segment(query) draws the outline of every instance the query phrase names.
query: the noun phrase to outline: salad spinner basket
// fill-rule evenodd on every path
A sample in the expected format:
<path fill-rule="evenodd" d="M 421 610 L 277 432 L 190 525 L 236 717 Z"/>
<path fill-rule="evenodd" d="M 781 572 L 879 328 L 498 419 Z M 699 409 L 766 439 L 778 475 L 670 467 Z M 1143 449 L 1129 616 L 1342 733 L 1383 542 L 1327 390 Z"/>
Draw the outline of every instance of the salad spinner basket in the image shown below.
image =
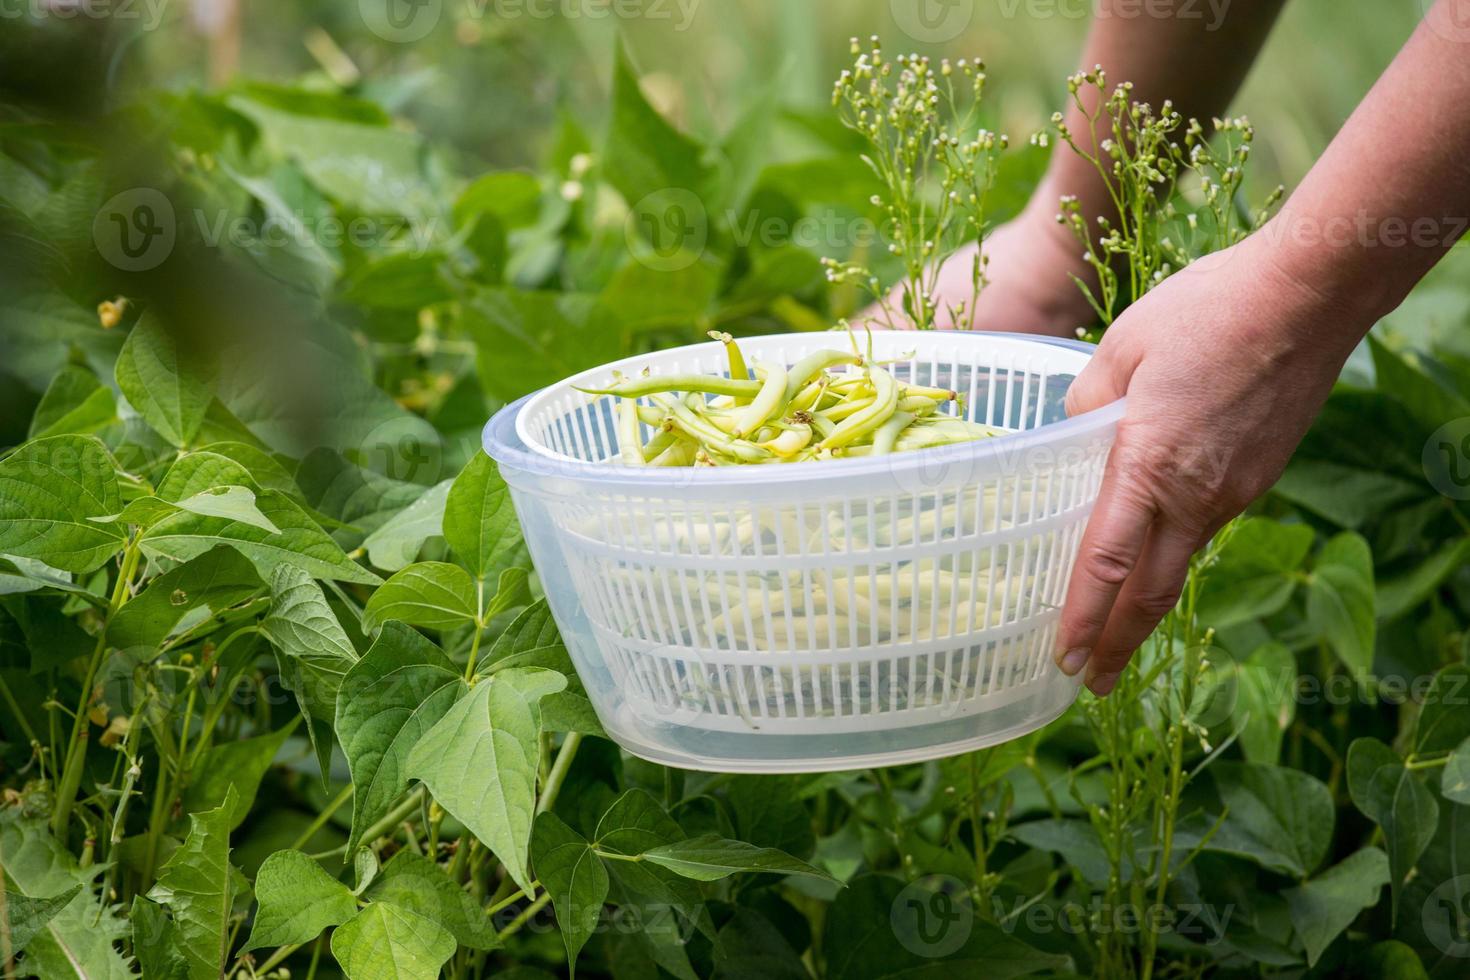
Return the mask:
<path fill-rule="evenodd" d="M 581 373 L 504 408 L 485 427 L 484 448 L 499 462 L 560 632 L 607 734 L 633 754 L 671 766 L 718 771 L 787 772 L 836 770 L 918 761 L 978 748 L 1024 734 L 1054 719 L 1074 700 L 1079 684 L 1054 667 L 1052 655 L 1067 582 L 1122 413 L 1122 403 L 1067 420 L 1062 399 L 1094 348 L 1077 342 L 1004 334 L 874 331 L 873 352 L 900 381 L 958 391 L 967 418 L 1009 431 L 993 439 L 891 455 L 776 465 L 648 469 L 619 466 L 612 402 L 576 390 L 606 386 L 621 374 L 726 373 L 726 350 L 716 341 L 632 358 Z M 741 339 L 747 357 L 790 364 L 815 350 L 849 345 L 845 334 L 805 333 Z"/>

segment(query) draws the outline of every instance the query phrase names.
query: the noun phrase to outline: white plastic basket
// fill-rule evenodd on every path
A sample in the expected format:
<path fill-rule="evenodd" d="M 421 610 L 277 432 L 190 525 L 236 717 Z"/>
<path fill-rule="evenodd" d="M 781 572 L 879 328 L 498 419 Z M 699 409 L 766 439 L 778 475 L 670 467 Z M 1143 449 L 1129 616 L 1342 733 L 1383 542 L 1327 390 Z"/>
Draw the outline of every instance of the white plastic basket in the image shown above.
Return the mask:
<path fill-rule="evenodd" d="M 1013 431 L 1001 438 L 894 455 L 769 466 L 647 469 L 619 466 L 611 399 L 596 400 L 575 389 L 611 384 L 613 373 L 721 373 L 726 367 L 724 348 L 713 342 L 627 359 L 579 374 L 503 409 L 485 428 L 484 447 L 500 464 L 560 631 L 606 731 L 630 752 L 666 765 L 715 771 L 789 772 L 835 770 L 918 761 L 982 747 L 1035 730 L 1066 710 L 1079 688 L 1051 662 L 1058 617 L 1074 558 L 1123 409 L 1121 403 L 1067 420 L 1062 399 L 1091 354 L 1091 345 L 1022 335 L 883 331 L 871 335 L 875 353 L 901 381 L 959 391 L 968 419 Z M 741 339 L 747 358 L 792 363 L 814 350 L 847 345 L 845 334 L 816 333 Z"/>

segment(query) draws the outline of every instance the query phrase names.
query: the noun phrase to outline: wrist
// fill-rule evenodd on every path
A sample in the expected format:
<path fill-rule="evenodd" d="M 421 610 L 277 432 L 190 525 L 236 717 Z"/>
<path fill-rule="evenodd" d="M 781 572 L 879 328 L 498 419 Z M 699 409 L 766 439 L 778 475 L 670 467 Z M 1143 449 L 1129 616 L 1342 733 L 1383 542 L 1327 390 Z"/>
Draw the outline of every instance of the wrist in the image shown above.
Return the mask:
<path fill-rule="evenodd" d="M 1290 202 L 1251 238 L 1259 240 L 1282 277 L 1300 288 L 1315 294 L 1322 305 L 1331 308 L 1354 326 L 1362 326 L 1356 339 L 1400 304 L 1413 282 L 1401 286 L 1380 249 L 1375 249 L 1378 234 L 1363 214 L 1354 219 L 1344 215 L 1324 217 L 1291 207 Z"/>

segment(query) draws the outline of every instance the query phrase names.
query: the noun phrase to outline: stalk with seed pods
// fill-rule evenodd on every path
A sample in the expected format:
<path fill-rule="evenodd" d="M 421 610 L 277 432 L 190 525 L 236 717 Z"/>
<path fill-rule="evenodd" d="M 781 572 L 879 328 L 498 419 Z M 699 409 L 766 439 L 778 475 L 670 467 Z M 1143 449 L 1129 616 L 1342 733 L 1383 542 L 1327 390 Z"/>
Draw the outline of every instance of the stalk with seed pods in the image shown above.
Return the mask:
<path fill-rule="evenodd" d="M 620 378 L 609 388 L 581 390 L 590 395 L 617 397 L 616 422 L 619 450 L 611 462 L 631 467 L 702 466 L 785 463 L 886 454 L 967 442 L 1001 435 L 1002 431 L 942 410 L 949 403 L 962 410 L 956 391 L 910 384 L 898 379 L 870 354 L 821 349 L 790 365 L 753 361 L 754 378 L 738 345 L 728 333 L 710 332 L 727 349 L 729 376 L 689 374 Z M 653 435 L 644 440 L 645 426 Z"/>

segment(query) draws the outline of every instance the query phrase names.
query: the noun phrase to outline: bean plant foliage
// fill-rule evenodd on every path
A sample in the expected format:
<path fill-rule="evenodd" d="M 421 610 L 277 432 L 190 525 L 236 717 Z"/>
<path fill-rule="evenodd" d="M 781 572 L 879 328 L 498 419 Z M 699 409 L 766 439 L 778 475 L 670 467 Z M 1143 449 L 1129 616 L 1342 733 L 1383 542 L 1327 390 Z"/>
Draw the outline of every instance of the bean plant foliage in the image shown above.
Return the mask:
<path fill-rule="evenodd" d="M 476 172 L 355 86 L 235 84 L 217 91 L 146 92 L 85 119 L 64 107 L 6 108 L 0 132 L 0 363 L 5 451 L 0 466 L 0 958 L 15 976 L 94 978 L 596 976 L 627 978 L 1043 976 L 1461 976 L 1470 951 L 1470 632 L 1470 522 L 1463 448 L 1445 423 L 1470 417 L 1470 353 L 1375 332 L 1369 370 L 1346 375 L 1280 485 L 1198 557 L 1185 595 L 1106 702 L 1088 696 L 1042 732 L 957 758 L 876 771 L 762 778 L 675 771 L 636 759 L 607 740 L 552 622 L 500 473 L 478 449 L 478 427 L 500 405 L 586 366 L 706 336 L 829 328 L 904 276 L 903 313 L 932 316 L 927 261 L 1016 212 L 1051 151 L 1089 153 L 1130 208 L 1121 226 L 1077 231 L 1102 275 L 1095 328 L 1184 262 L 1255 227 L 1240 175 L 1249 123 L 1198 124 L 1140 106 L 1093 72 L 1069 85 L 1102 93 L 1095 134 L 1057 133 L 1009 148 L 982 104 L 939 124 L 913 100 L 929 79 L 959 79 L 964 104 L 981 94 L 984 66 L 891 62 L 864 46 L 839 120 L 760 96 L 725 133 L 688 133 L 651 106 L 628 55 L 615 56 L 607 115 L 592 126 L 564 117 L 539 171 Z M 749 227 L 833 215 L 876 223 L 894 249 L 751 237 Z M 928 181 L 900 134 L 864 130 L 892 72 L 915 124 L 950 158 Z M 1464 294 L 1426 286 L 1410 309 L 1463 324 Z M 778 157 L 774 133 L 795 131 L 803 151 Z"/>

